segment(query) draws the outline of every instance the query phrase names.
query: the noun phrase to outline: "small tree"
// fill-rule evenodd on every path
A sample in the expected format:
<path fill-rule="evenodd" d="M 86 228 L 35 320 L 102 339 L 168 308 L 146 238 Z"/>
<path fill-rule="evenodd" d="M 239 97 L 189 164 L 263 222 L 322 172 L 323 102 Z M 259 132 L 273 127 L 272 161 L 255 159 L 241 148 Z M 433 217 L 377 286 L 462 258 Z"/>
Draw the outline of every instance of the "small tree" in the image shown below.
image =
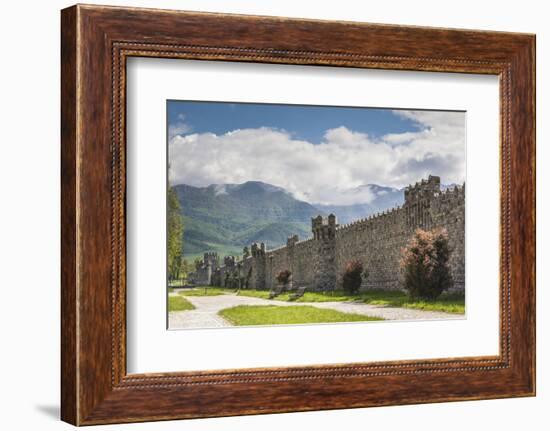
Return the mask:
<path fill-rule="evenodd" d="M 353 260 L 346 264 L 343 276 L 343 290 L 349 294 L 353 294 L 357 293 L 360 288 L 362 280 L 363 271 L 363 267 L 362 263 L 358 260 Z"/>
<path fill-rule="evenodd" d="M 408 292 L 411 299 L 419 299 L 434 300 L 443 292 L 452 286 L 452 278 L 448 262 L 450 254 L 447 231 L 444 229 L 437 229 L 430 231 L 425 231 L 421 229 L 417 229 L 405 248 L 402 249 L 401 267 L 404 275 L 404 287 Z"/>
<path fill-rule="evenodd" d="M 185 283 L 186 285 L 188 275 L 191 271 L 192 270 L 191 265 L 186 259 L 182 259 L 181 267 L 180 272 L 180 277 L 184 285 Z"/>
<path fill-rule="evenodd" d="M 169 186 L 167 196 L 167 256 L 168 276 L 170 280 L 175 280 L 179 278 L 181 266 L 183 245 L 183 235 L 184 229 L 183 218 L 180 204 L 177 193 L 174 188 L 170 187 Z"/>
<path fill-rule="evenodd" d="M 291 272 L 288 270 L 283 270 L 279 272 L 276 277 L 277 281 L 281 284 L 286 285 L 289 283 L 291 276 Z"/>

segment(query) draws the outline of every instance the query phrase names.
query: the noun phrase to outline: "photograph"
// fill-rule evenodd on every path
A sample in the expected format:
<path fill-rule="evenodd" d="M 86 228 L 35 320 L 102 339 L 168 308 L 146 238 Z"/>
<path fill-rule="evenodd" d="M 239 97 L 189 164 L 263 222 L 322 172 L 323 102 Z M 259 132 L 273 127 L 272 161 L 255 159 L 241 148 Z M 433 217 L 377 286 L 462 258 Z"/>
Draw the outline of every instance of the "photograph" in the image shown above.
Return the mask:
<path fill-rule="evenodd" d="M 166 246 L 168 330 L 248 326 L 457 319 L 465 319 L 465 244 L 466 112 L 460 111 L 425 110 L 361 107 L 167 100 L 167 147 Z"/>
<path fill-rule="evenodd" d="M 405 431 L 550 431 L 550 167 L 550 80 L 550 9 L 545 1 L 379 1 L 107 0 L 99 3 L 31 0 L 2 2 L 2 143 L 0 153 L 3 209 L 0 214 L 2 365 L 0 430 L 11 431 Z"/>

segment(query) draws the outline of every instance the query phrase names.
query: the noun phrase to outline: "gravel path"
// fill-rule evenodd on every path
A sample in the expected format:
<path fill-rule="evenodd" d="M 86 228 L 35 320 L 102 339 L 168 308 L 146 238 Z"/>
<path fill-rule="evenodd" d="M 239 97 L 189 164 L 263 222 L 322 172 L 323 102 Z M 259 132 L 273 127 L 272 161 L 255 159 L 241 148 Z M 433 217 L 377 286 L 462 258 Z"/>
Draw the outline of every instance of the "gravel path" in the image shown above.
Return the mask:
<path fill-rule="evenodd" d="M 413 309 L 398 307 L 392 307 L 372 305 L 363 303 L 343 302 L 326 302 L 322 303 L 301 303 L 312 305 L 321 308 L 328 308 L 340 311 L 346 313 L 351 313 L 360 314 L 383 318 L 387 320 L 430 320 L 453 319 L 462 319 L 465 315 L 434 311 Z"/>
<path fill-rule="evenodd" d="M 282 301 L 270 300 L 259 298 L 240 296 L 233 294 L 225 294 L 216 296 L 185 296 L 185 298 L 195 306 L 195 310 L 169 312 L 169 329 L 176 329 L 199 328 L 213 328 L 224 327 L 233 325 L 217 314 L 220 310 L 240 305 L 279 305 L 286 306 L 295 304 Z M 171 296 L 177 296 L 177 293 L 170 293 Z"/>
<path fill-rule="evenodd" d="M 186 296 L 185 298 L 195 306 L 194 310 L 169 312 L 169 329 L 214 328 L 232 326 L 229 322 L 217 314 L 220 310 L 240 305 L 270 305 L 287 306 L 298 305 L 302 306 L 309 305 L 321 308 L 326 308 L 348 313 L 353 313 L 383 318 L 389 320 L 424 320 L 447 319 L 463 319 L 464 315 L 404 308 L 379 306 L 361 303 L 345 302 L 290 302 L 235 295 L 232 293 L 215 296 Z M 169 295 L 179 295 L 174 292 Z"/>

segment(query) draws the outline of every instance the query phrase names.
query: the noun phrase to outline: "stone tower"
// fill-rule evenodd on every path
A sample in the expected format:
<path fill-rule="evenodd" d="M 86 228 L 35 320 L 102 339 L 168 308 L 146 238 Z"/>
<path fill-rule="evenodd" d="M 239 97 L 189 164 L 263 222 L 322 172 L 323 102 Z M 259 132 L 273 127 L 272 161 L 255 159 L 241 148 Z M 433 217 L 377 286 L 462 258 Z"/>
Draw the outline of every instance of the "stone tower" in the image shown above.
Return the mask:
<path fill-rule="evenodd" d="M 235 266 L 235 262 L 236 262 L 235 256 L 225 256 L 224 259 L 224 266 L 228 268 L 232 268 Z"/>
<path fill-rule="evenodd" d="M 210 264 L 213 268 L 215 268 L 219 267 L 219 257 L 217 253 L 218 252 L 205 252 L 203 256 L 203 263 L 206 265 Z"/>
<path fill-rule="evenodd" d="M 218 269 L 219 265 L 219 258 L 217 252 L 208 252 L 203 254 L 204 276 L 204 280 L 205 284 L 210 285 L 212 284 L 212 277 L 214 272 Z"/>
<path fill-rule="evenodd" d="M 317 290 L 334 290 L 336 287 L 336 275 L 335 256 L 336 234 L 337 223 L 335 214 L 330 214 L 327 218 L 320 215 L 312 219 L 312 227 L 313 239 L 315 242 L 315 248 L 316 252 L 313 257 L 313 264 L 314 274 L 313 287 Z"/>
<path fill-rule="evenodd" d="M 422 180 L 413 185 L 409 185 L 404 192 L 405 202 L 403 207 L 405 210 L 406 226 L 411 230 L 418 228 L 426 230 L 431 229 L 433 225 L 431 210 L 432 202 L 436 196 L 440 193 L 440 177 L 430 175 L 427 180 Z"/>
<path fill-rule="evenodd" d="M 257 289 L 265 289 L 266 271 L 266 246 L 263 242 L 258 245 L 257 243 L 253 243 L 251 247 L 252 265 L 252 274 L 251 287 Z"/>

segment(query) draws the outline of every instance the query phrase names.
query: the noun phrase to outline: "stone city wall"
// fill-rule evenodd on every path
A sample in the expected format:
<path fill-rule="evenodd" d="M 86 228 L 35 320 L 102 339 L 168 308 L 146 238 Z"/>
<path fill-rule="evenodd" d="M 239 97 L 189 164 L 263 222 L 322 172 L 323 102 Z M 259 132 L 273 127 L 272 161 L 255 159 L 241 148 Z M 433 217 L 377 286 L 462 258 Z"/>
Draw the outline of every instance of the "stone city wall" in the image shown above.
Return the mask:
<path fill-rule="evenodd" d="M 405 189 L 405 203 L 401 206 L 346 225 L 339 226 L 334 215 L 312 218 L 312 238 L 300 241 L 297 235 L 290 237 L 286 246 L 271 250 L 266 250 L 265 244 L 253 244 L 249 252 L 246 246 L 241 261 L 232 256 L 224 258 L 224 265 L 212 269 L 212 284 L 224 286 L 227 274 L 239 279 L 241 287 L 260 289 L 270 289 L 277 285 L 276 276 L 280 271 L 287 270 L 292 272 L 293 286 L 304 286 L 316 290 L 341 289 L 343 273 L 346 263 L 355 260 L 360 260 L 369 274 L 362 288 L 400 289 L 400 261 L 401 251 L 417 228 L 428 230 L 441 227 L 447 229 L 451 251 L 450 264 L 455 290 L 464 290 L 465 186 L 459 186 L 441 192 L 439 177 L 431 176 L 427 179 Z"/>

